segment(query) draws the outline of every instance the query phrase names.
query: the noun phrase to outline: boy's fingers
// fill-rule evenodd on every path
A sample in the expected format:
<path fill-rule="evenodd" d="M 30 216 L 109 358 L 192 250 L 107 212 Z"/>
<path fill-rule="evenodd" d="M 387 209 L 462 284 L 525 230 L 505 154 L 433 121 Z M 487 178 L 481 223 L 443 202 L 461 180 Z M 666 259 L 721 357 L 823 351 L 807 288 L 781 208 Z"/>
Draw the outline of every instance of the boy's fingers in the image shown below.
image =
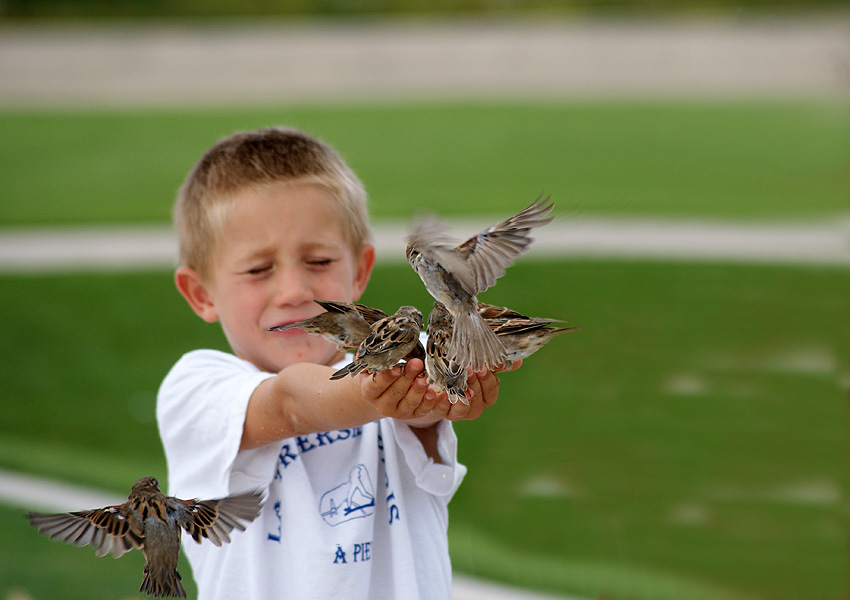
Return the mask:
<path fill-rule="evenodd" d="M 496 372 L 511 372 L 516 370 L 522 365 L 523 359 L 519 359 L 514 361 L 510 367 L 503 366 L 503 367 L 498 369 Z"/>
<path fill-rule="evenodd" d="M 499 384 L 499 378 L 490 371 L 483 371 L 476 374 L 474 378 L 477 384 L 474 388 L 478 394 L 480 389 L 481 399 L 485 405 L 489 406 L 495 403 L 498 398 Z"/>
<path fill-rule="evenodd" d="M 425 366 L 421 361 L 416 361 L 420 364 L 414 364 L 399 366 L 375 374 L 375 383 L 380 391 L 376 395 L 376 406 L 382 414 L 389 415 L 408 416 L 412 415 L 421 402 L 427 388 L 427 382 L 419 376 Z"/>
<path fill-rule="evenodd" d="M 420 376 L 424 374 L 425 368 L 424 363 L 422 360 L 414 358 L 409 361 L 400 367 L 405 375 L 413 374 L 415 376 Z"/>
<path fill-rule="evenodd" d="M 407 377 L 399 378 L 399 382 L 405 382 L 409 385 L 402 391 L 402 396 L 397 403 L 397 409 L 402 416 L 415 416 L 417 410 L 422 404 L 428 388 L 427 382 L 423 379 L 414 376 L 412 383 Z"/>
<path fill-rule="evenodd" d="M 415 408 L 412 415 L 416 418 L 434 414 L 434 410 L 437 403 L 437 395 L 431 390 L 426 388 L 426 390 L 422 397 L 421 402 Z"/>

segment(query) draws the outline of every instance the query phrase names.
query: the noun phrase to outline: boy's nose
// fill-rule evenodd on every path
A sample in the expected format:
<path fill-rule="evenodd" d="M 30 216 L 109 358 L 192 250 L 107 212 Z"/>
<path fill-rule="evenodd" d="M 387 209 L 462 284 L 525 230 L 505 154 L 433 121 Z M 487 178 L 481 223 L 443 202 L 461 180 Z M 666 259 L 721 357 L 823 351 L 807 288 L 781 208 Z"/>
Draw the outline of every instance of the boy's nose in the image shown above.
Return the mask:
<path fill-rule="evenodd" d="M 275 292 L 274 302 L 276 306 L 284 306 L 291 305 L 296 306 L 313 300 L 314 294 L 305 274 L 296 269 L 281 269 L 278 273 L 276 284 L 277 288 Z"/>

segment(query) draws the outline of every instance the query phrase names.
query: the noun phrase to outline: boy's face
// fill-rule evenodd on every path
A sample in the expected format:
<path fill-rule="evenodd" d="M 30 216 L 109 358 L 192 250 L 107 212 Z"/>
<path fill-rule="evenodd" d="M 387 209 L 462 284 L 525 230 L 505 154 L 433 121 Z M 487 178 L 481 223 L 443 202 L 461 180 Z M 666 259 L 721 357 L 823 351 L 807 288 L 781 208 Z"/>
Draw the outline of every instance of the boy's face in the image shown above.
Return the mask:
<path fill-rule="evenodd" d="M 201 310 L 193 305 L 197 313 L 209 322 L 220 320 L 225 334 L 235 354 L 265 371 L 276 372 L 293 363 L 306 362 L 331 365 L 343 358 L 336 346 L 320 336 L 294 329 L 283 332 L 268 332 L 270 327 L 302 320 L 318 314 L 324 310 L 314 302 L 313 298 L 352 302 L 359 298 L 366 286 L 374 260 L 374 249 L 367 244 L 356 257 L 345 238 L 341 221 L 330 193 L 319 187 L 310 185 L 281 185 L 269 187 L 251 187 L 240 192 L 228 212 L 209 281 L 202 285 L 209 304 Z"/>

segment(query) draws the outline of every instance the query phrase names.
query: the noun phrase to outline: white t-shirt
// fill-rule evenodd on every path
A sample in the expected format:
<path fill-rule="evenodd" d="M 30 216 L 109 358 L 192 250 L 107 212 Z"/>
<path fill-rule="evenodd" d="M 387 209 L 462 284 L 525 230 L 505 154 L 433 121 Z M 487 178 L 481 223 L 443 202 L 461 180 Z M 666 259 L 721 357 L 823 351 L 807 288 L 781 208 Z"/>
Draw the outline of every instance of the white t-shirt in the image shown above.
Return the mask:
<path fill-rule="evenodd" d="M 166 377 L 158 394 L 157 417 L 168 465 L 170 495 L 185 498 L 215 498 L 255 489 L 268 490 L 262 514 L 244 532 L 233 531 L 231 543 L 218 548 L 207 541 L 199 545 L 184 535 L 184 546 L 199 587 L 199 599 L 304 599 L 319 598 L 424 600 L 451 598 L 451 570 L 447 543 L 448 503 L 467 470 L 456 459 L 456 437 L 448 420 L 438 426 L 438 449 L 444 465 L 433 463 L 408 425 L 388 418 L 359 427 L 291 438 L 253 450 L 239 451 L 247 403 L 254 390 L 264 379 L 273 376 L 232 355 L 214 350 L 198 350 L 182 356 Z"/>

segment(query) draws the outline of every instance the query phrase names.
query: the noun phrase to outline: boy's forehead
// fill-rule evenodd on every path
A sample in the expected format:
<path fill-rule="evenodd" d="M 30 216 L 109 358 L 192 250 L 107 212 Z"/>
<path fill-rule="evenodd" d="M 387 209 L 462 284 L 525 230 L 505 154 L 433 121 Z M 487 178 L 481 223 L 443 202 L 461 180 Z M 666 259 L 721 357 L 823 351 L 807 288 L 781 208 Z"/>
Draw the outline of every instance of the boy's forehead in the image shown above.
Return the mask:
<path fill-rule="evenodd" d="M 223 243 L 253 250 L 266 246 L 275 246 L 285 239 L 291 243 L 307 248 L 329 248 L 347 244 L 343 218 L 330 194 L 314 186 L 309 186 L 315 189 L 302 189 L 288 193 L 266 190 L 246 191 L 238 196 L 223 216 L 220 232 Z"/>

